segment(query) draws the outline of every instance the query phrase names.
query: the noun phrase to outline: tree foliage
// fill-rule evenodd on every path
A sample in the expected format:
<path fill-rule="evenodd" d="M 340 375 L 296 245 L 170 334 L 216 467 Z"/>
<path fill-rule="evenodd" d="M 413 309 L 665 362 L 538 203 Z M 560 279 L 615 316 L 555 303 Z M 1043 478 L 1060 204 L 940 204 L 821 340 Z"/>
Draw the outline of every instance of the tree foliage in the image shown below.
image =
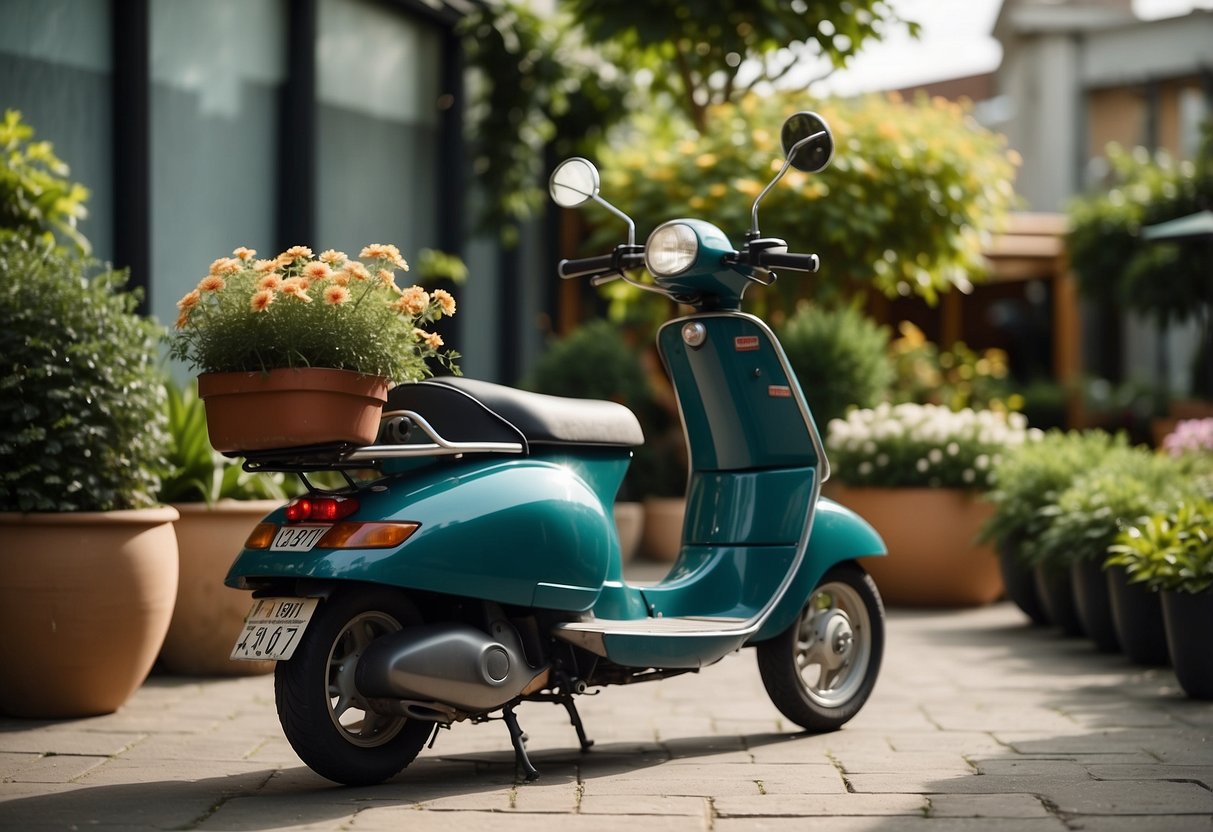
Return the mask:
<path fill-rule="evenodd" d="M 0 227 L 38 235 L 49 245 L 54 245 L 57 237 L 69 243 L 79 253 L 88 254 L 91 248 L 87 239 L 77 228 L 78 221 L 87 217 L 86 203 L 90 193 L 83 185 L 69 180 L 69 166 L 56 156 L 50 141 L 34 141 L 35 130 L 22 120 L 21 113 L 11 109 L 5 111 L 0 127 L 0 155 L 4 156 L 0 169 Z"/>

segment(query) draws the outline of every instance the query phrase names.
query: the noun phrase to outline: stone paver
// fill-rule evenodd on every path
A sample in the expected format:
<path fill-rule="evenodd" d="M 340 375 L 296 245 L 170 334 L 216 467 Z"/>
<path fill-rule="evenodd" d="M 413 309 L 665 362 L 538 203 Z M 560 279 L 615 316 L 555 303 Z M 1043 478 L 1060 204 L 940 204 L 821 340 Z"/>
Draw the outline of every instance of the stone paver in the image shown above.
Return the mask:
<path fill-rule="evenodd" d="M 567 832 L 598 832 L 642 824 L 646 832 L 802 832 L 814 818 L 834 832 L 1058 832 L 1072 828 L 1116 832 L 1213 832 L 1213 704 L 1185 699 L 1168 668 L 1137 668 L 1118 656 L 1097 653 L 1088 642 L 1033 627 L 1011 605 L 952 611 L 890 611 L 884 671 L 866 709 L 839 733 L 815 736 L 797 733 L 769 703 L 748 650 L 709 669 L 655 683 L 607 689 L 578 703 L 595 748 L 583 755 L 563 709 L 543 703 L 517 709 L 542 778 L 535 784 L 518 783 L 504 725 L 455 725 L 398 778 L 375 788 L 338 788 L 302 766 L 276 724 L 272 677 L 202 680 L 155 674 L 118 713 L 92 719 L 52 722 L 0 719 L 0 830 L 199 830 L 444 830 L 509 832 L 558 826 Z"/>

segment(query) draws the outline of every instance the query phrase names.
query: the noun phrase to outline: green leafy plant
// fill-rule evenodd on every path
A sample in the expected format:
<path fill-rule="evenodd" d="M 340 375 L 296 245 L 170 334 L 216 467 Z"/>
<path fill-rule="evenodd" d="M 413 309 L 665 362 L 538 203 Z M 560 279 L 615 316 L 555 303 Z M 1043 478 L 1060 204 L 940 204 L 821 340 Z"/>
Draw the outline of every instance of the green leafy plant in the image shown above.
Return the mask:
<path fill-rule="evenodd" d="M 817 422 L 822 425 L 843 416 L 849 407 L 871 408 L 883 400 L 893 379 L 893 369 L 888 357 L 889 329 L 878 325 L 855 307 L 845 306 L 833 309 L 802 303 L 778 330 L 778 335 Z"/>
<path fill-rule="evenodd" d="M 875 408 L 852 410 L 845 419 L 836 419 L 829 423 L 826 444 L 833 474 L 846 485 L 886 487 L 953 487 L 983 490 L 991 484 L 991 475 L 1005 453 L 1039 439 L 1039 432 L 1028 428 L 1022 415 L 968 409 L 953 411 L 941 406 L 906 403 L 895 405 L 883 403 Z"/>
<path fill-rule="evenodd" d="M 138 294 L 123 291 L 126 276 L 57 249 L 49 251 L 28 233 L 0 232 L 0 510 L 53 512 L 131 509 L 154 505 L 166 464 L 165 395 L 158 366 L 161 329 L 135 313 Z"/>
<path fill-rule="evenodd" d="M 210 444 L 207 432 L 205 408 L 196 391 L 196 384 L 181 386 L 171 381 L 166 386 L 167 427 L 171 442 L 168 458 L 170 470 L 160 484 L 160 500 L 167 503 L 204 502 L 211 506 L 220 499 L 248 500 L 263 499 L 283 500 L 301 491 L 280 473 L 249 473 L 244 471 L 239 460 L 225 457 L 214 450 Z"/>
<path fill-rule="evenodd" d="M 1080 474 L 1097 466 L 1115 449 L 1127 447 L 1126 438 L 1095 430 L 1086 432 L 1049 430 L 1036 442 L 1025 443 L 1004 454 L 992 470 L 994 486 L 985 497 L 995 505 L 994 514 L 983 528 L 981 538 L 1010 546 L 1026 560 L 1037 545 L 1050 521 L 1044 509 L 1053 504 Z"/>
<path fill-rule="evenodd" d="M 1152 589 L 1192 593 L 1208 592 L 1213 585 L 1213 500 L 1207 498 L 1181 502 L 1169 509 L 1155 512 L 1128 525 L 1120 531 L 1110 549 L 1105 565 L 1123 565 L 1131 582 L 1143 582 Z"/>
<path fill-rule="evenodd" d="M 395 269 L 408 270 L 408 265 L 394 245 L 365 246 L 357 260 L 331 250 L 316 256 L 306 247 L 296 246 L 272 259 L 254 260 L 256 252 L 242 247 L 235 250 L 234 256 L 213 261 L 208 275 L 178 302 L 180 313 L 170 345 L 172 355 L 204 373 L 267 370 L 286 367 L 322 367 L 343 369 L 403 382 L 429 376 L 431 359 L 455 371 L 456 352 L 442 352 L 442 337 L 420 327 L 455 313 L 455 300 L 443 289 L 427 292 L 416 285 L 402 290 L 395 283 Z"/>
<path fill-rule="evenodd" d="M 1067 567 L 1076 561 L 1091 560 L 1102 562 L 1120 530 L 1139 517 L 1164 509 L 1182 495 L 1185 481 L 1180 466 L 1172 459 L 1151 452 L 1142 446 L 1117 448 L 1109 453 L 1095 468 L 1077 473 L 1068 487 L 1058 495 L 1055 502 L 1041 508 L 1040 514 L 1048 522 L 1036 546 L 1030 550 L 1030 559 L 1056 567 Z"/>
<path fill-rule="evenodd" d="M 891 396 L 894 401 L 941 404 L 955 410 L 967 407 L 1002 410 L 1021 410 L 1024 403 L 1023 397 L 1013 393 L 1008 382 L 1008 362 L 1006 353 L 998 348 L 975 352 L 963 342 L 957 342 L 945 350 L 927 340 L 922 331 L 909 321 L 903 321 L 898 325 L 899 335 L 889 346 L 896 371 Z"/>
<path fill-rule="evenodd" d="M 8 109 L 0 123 L 0 154 L 4 158 L 0 168 L 0 228 L 21 230 L 36 236 L 48 244 L 53 244 L 57 235 L 67 240 L 79 253 L 88 254 L 91 248 L 87 239 L 78 229 L 78 222 L 87 217 L 88 188 L 69 179 L 70 168 L 55 155 L 52 143 L 45 141 L 34 141 L 35 130 L 23 121 L 19 111 Z"/>

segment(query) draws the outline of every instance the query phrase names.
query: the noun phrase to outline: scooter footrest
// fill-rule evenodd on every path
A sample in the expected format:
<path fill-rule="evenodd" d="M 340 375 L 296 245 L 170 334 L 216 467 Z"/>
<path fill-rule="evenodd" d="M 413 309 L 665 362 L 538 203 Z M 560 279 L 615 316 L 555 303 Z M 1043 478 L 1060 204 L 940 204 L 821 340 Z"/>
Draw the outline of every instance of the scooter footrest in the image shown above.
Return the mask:
<path fill-rule="evenodd" d="M 599 619 L 563 623 L 556 626 L 554 632 L 557 637 L 602 656 L 609 656 L 604 642 L 611 636 L 618 636 L 635 638 L 690 637 L 715 637 L 731 635 L 744 636 L 751 619 L 724 617 L 685 616 L 621 620 Z"/>

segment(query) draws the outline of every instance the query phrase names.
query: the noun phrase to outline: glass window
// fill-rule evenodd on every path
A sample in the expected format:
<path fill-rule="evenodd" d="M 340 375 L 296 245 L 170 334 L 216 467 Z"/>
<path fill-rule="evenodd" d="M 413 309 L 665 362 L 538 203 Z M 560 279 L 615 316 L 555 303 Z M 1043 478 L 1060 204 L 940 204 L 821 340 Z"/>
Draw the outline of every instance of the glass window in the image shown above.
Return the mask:
<path fill-rule="evenodd" d="M 286 0 L 151 0 L 152 246 L 152 312 L 165 324 L 175 320 L 177 299 L 196 284 L 213 259 L 229 255 L 236 246 L 245 245 L 268 257 L 275 254 L 278 92 L 285 78 Z"/>
<path fill-rule="evenodd" d="M 89 239 L 98 258 L 112 258 L 112 195 L 110 77 L 111 72 L 109 10 L 108 0 L 4 0 L 0 5 L 0 109 L 17 109 L 36 131 L 35 139 L 52 141 L 57 155 L 71 167 L 71 178 L 90 188 L 89 215 L 80 228 Z"/>
<path fill-rule="evenodd" d="M 420 248 L 437 246 L 436 179 L 442 31 L 438 28 L 365 0 L 320 0 L 317 49 L 318 138 L 317 245 L 353 253 L 370 241 L 398 244 L 407 259 L 415 258 Z"/>

